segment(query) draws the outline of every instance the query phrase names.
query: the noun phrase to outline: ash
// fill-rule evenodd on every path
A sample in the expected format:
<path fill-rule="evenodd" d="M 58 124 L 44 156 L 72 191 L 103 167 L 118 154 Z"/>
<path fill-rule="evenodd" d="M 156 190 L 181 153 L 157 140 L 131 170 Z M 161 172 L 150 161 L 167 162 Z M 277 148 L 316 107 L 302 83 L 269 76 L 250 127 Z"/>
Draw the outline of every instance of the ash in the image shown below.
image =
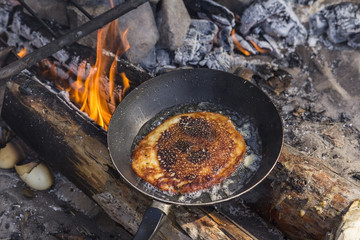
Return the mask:
<path fill-rule="evenodd" d="M 266 34 L 279 39 L 283 39 L 284 43 L 284 46 L 295 46 L 304 43 L 307 37 L 307 31 L 303 25 L 302 25 L 293 11 L 284 1 L 278 0 L 269 0 L 267 1 L 258 1 L 245 10 L 241 18 L 241 22 L 240 31 L 244 36 L 250 33 L 250 32 Z"/>
<path fill-rule="evenodd" d="M 339 4 L 333 5 L 326 7 L 319 12 L 312 16 L 310 20 L 310 31 L 312 35 L 318 37 L 323 43 L 329 47 L 335 46 L 339 44 L 345 43 L 352 48 L 360 48 L 360 9 L 358 4 L 348 3 L 341 3 Z"/>
<path fill-rule="evenodd" d="M 140 65 L 145 69 L 155 75 L 177 68 L 200 67 L 205 67 L 225 71 L 230 71 L 234 66 L 245 65 L 257 65 L 257 62 L 247 61 L 242 54 L 239 54 L 234 45 L 234 38 L 236 38 L 246 50 L 255 55 L 260 53 L 250 44 L 250 40 L 255 43 L 260 47 L 268 51 L 270 55 L 281 61 L 284 57 L 284 52 L 287 54 L 293 52 L 296 46 L 305 43 L 308 34 L 306 29 L 299 20 L 289 5 L 285 2 L 280 0 L 258 1 L 250 5 L 242 14 L 241 21 L 235 21 L 236 12 L 232 13 L 229 9 L 214 2 L 210 1 L 185 1 L 187 7 L 190 13 L 194 12 L 188 32 L 182 46 L 174 51 L 170 51 L 156 46 L 144 60 Z M 234 28 L 235 32 L 231 33 Z"/>

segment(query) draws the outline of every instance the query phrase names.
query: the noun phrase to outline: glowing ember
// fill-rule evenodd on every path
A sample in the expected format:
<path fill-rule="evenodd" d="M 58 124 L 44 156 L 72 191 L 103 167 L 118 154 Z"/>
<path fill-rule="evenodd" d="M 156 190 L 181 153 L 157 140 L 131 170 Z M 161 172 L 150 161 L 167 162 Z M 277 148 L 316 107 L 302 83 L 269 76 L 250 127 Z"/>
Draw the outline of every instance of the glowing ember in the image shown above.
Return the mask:
<path fill-rule="evenodd" d="M 235 29 L 233 29 L 231 35 L 232 38 L 235 45 L 237 49 L 245 55 L 247 56 L 251 55 L 249 51 L 245 50 L 240 43 L 236 38 L 235 33 Z"/>
<path fill-rule="evenodd" d="M 23 48 L 17 53 L 18 57 L 22 58 L 23 57 L 26 55 L 27 51 L 26 47 Z"/>
<path fill-rule="evenodd" d="M 260 48 L 255 42 L 249 39 L 249 40 L 256 50 L 261 53 L 267 53 L 268 51 L 268 50 Z"/>
<path fill-rule="evenodd" d="M 235 35 L 235 29 L 233 29 L 231 35 L 231 36 L 236 48 L 242 53 L 246 56 L 250 56 L 251 54 L 250 52 L 243 48 L 243 47 L 239 41 L 237 39 Z M 260 53 L 267 53 L 268 51 L 267 49 L 263 49 L 258 46 L 255 42 L 249 39 L 248 39 L 255 49 Z"/>

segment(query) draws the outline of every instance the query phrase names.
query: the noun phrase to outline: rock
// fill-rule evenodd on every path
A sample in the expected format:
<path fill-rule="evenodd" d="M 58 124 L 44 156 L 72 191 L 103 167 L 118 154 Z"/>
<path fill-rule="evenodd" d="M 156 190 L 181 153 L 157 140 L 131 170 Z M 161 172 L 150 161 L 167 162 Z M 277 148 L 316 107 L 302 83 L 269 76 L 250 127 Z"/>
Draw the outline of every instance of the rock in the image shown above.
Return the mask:
<path fill-rule="evenodd" d="M 161 3 L 161 8 L 158 14 L 158 27 L 160 35 L 160 39 L 159 43 L 161 47 L 166 48 L 170 50 L 174 50 L 180 47 L 184 41 L 187 32 L 191 21 L 190 17 L 184 4 L 182 0 L 163 0 Z"/>
<path fill-rule="evenodd" d="M 59 23 L 66 26 L 68 25 L 68 21 L 66 11 L 66 1 L 58 0 L 41 0 L 37 1 L 25 0 L 24 1 L 35 13 L 36 11 L 37 16 L 43 19 L 54 20 Z"/>
<path fill-rule="evenodd" d="M 70 24 L 70 28 L 72 29 L 82 25 L 89 21 L 90 20 L 75 7 L 73 6 L 68 6 L 67 9 L 67 13 L 69 17 Z M 95 31 L 77 41 L 80 44 L 96 49 L 97 43 L 97 31 Z M 82 7 L 92 16 L 95 17 L 100 15 L 109 10 L 109 6 L 102 5 L 92 6 L 91 6 L 86 5 Z"/>
<path fill-rule="evenodd" d="M 120 17 L 118 20 L 120 30 L 123 34 L 127 28 L 128 30 L 127 39 L 130 45 L 130 48 L 125 54 L 129 61 L 135 64 L 139 63 L 146 57 L 157 42 L 159 38 L 159 33 L 156 24 L 152 9 L 149 3 L 147 2 L 137 8 Z"/>

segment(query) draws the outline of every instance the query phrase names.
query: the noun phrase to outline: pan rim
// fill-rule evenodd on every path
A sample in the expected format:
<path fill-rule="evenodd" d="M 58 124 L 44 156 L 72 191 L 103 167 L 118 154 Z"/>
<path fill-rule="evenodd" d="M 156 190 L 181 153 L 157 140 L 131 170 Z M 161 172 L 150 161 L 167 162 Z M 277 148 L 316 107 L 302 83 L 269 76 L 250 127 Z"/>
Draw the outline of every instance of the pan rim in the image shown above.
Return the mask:
<path fill-rule="evenodd" d="M 122 172 L 119 165 L 115 162 L 110 145 L 111 132 L 110 131 L 112 128 L 112 121 L 110 121 L 108 135 L 107 133 L 108 148 L 111 160 L 113 164 L 123 180 L 131 187 L 134 188 L 152 199 L 165 203 L 169 204 L 189 206 L 199 206 L 210 205 L 227 201 L 238 197 L 246 193 L 254 188 L 264 180 L 271 172 L 274 168 L 280 156 L 283 147 L 284 141 L 284 125 L 280 115 L 276 107 L 269 97 L 257 86 L 246 80 L 236 76 L 236 77 L 242 80 L 248 82 L 245 84 L 250 84 L 249 88 L 255 87 L 264 97 L 271 104 L 277 115 L 280 121 L 279 121 L 281 132 L 281 137 L 279 146 L 279 150 L 277 151 L 275 160 L 267 172 L 259 179 L 253 184 L 242 191 L 238 193 L 219 199 L 206 202 L 187 202 L 175 201 L 163 198 L 155 195 L 151 193 L 147 192 L 133 184 Z M 129 96 L 135 95 L 143 89 L 150 85 L 155 81 L 160 81 L 165 75 L 174 73 L 175 71 L 173 71 L 148 80 L 141 84 L 129 93 L 119 105 L 118 108 L 125 104 L 130 98 Z M 230 73 L 217 70 L 205 69 L 181 69 L 176 71 L 198 72 L 203 72 L 207 71 L 216 72 L 223 74 L 229 74 L 235 76 Z"/>

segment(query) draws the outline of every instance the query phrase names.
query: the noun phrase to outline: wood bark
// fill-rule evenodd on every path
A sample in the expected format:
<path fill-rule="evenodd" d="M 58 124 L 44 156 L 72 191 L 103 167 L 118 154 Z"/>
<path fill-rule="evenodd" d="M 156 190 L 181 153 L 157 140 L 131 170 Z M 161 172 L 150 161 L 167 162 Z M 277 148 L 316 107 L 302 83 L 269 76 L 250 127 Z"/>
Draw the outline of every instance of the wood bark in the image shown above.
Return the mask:
<path fill-rule="evenodd" d="M 280 156 L 277 164 L 274 169 L 262 183 L 243 197 L 247 204 L 254 209 L 266 220 L 274 224 L 284 233 L 292 239 L 323 239 L 330 233 L 336 230 L 340 223 L 344 214 L 347 210 L 351 203 L 360 197 L 360 187 L 337 174 L 330 169 L 319 159 L 309 157 L 301 153 L 292 147 L 285 145 Z"/>
<path fill-rule="evenodd" d="M 15 132 L 19 136 L 42 157 L 48 165 L 65 176 L 89 196 L 102 208 L 106 211 L 111 218 L 120 224 L 132 234 L 136 232 L 145 211 L 151 203 L 149 199 L 123 182 L 112 163 L 107 149 L 106 132 L 54 92 L 49 91 L 48 88 L 26 75 L 21 74 L 7 84 L 2 112 L 2 117 Z M 173 208 L 164 224 L 156 235 L 156 239 L 214 239 L 257 239 L 224 215 L 213 210 L 198 208 L 188 208 L 180 206 Z"/>
<path fill-rule="evenodd" d="M 20 74 L 13 80 L 8 82 L 2 112 L 2 116 L 12 129 L 34 149 L 39 153 L 50 166 L 63 174 L 88 195 L 116 221 L 131 233 L 135 233 L 147 207 L 151 204 L 151 200 L 147 198 L 123 182 L 112 164 L 108 152 L 106 140 L 106 132 L 90 120 L 57 94 L 48 90 L 45 86 L 27 76 Z M 341 221 L 341 217 L 346 211 L 351 202 L 360 197 L 360 188 L 332 171 L 320 162 L 321 160 L 308 157 L 286 144 L 283 149 L 277 165 L 268 177 L 254 189 L 242 196 L 246 203 L 261 215 L 267 222 L 275 224 L 284 234 L 293 239 L 324 239 L 327 233 L 337 228 Z M 160 239 L 254 239 L 256 238 L 224 214 L 216 211 L 211 208 L 187 207 L 179 206 L 172 209 L 171 213 L 160 230 L 156 237 Z M 235 199 L 228 204 L 237 204 Z"/>

